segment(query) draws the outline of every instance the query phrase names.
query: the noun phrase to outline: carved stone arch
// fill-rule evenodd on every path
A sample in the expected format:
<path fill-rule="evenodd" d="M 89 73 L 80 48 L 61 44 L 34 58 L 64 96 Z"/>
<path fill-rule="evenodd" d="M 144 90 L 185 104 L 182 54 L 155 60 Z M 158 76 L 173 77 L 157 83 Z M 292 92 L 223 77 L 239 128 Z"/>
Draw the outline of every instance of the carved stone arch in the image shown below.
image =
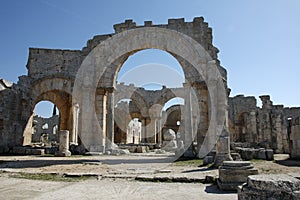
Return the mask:
<path fill-rule="evenodd" d="M 100 78 L 102 78 L 105 84 L 100 86 L 104 89 L 115 88 L 116 81 L 111 79 L 111 74 L 116 74 L 119 70 L 123 63 L 116 65 L 112 65 L 116 60 L 127 57 L 137 51 L 153 48 L 162 50 L 172 54 L 180 56 L 191 64 L 206 82 L 210 97 L 210 113 L 211 113 L 208 131 L 210 141 L 205 141 L 208 146 L 202 151 L 207 153 L 207 149 L 212 149 L 216 143 L 219 136 L 226 125 L 227 115 L 227 95 L 224 84 L 224 80 L 219 71 L 216 63 L 199 43 L 188 36 L 173 30 L 155 27 L 146 27 L 123 31 L 102 42 L 92 50 L 90 54 L 86 57 L 77 73 L 73 95 L 75 102 L 79 103 L 84 111 L 81 115 L 84 129 L 81 130 L 83 141 L 88 149 L 93 151 L 97 150 L 104 151 L 105 147 L 104 140 L 111 139 L 106 137 L 106 129 L 105 129 L 106 117 L 102 114 L 106 112 L 105 107 L 101 109 L 95 110 L 95 98 L 90 94 L 95 94 Z M 99 102 L 106 101 L 106 93 L 99 97 Z M 189 102 L 189 106 L 193 105 L 197 106 L 197 102 Z M 193 142 L 190 138 L 187 142 Z M 110 75 L 105 77 L 104 73 Z M 125 58 L 120 61 L 124 62 Z"/>
<path fill-rule="evenodd" d="M 59 91 L 67 93 L 69 95 L 73 94 L 72 93 L 72 90 L 73 84 L 71 80 L 62 78 L 45 78 L 47 79 L 43 79 L 33 82 L 32 86 L 32 90 L 31 97 L 33 101 L 34 104 L 40 95 L 49 91 Z"/>

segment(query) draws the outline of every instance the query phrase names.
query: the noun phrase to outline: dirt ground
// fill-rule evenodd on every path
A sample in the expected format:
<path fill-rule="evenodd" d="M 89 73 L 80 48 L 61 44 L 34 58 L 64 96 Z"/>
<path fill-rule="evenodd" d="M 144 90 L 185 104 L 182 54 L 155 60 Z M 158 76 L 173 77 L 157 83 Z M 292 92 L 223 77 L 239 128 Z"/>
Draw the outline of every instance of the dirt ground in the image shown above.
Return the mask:
<path fill-rule="evenodd" d="M 17 156 L 0 156 L 0 197 L 6 199 L 113 199 L 220 199 L 237 199 L 237 193 L 228 193 L 218 190 L 216 186 L 197 182 L 188 183 L 162 182 L 141 182 L 133 179 L 138 176 L 151 177 L 177 177 L 190 179 L 205 180 L 206 176 L 218 177 L 218 170 L 205 167 L 198 167 L 202 164 L 201 160 L 182 161 L 178 162 L 172 162 L 172 157 L 164 155 L 128 155 L 114 156 L 102 155 L 100 156 L 73 156 L 68 158 L 63 157 Z M 260 174 L 277 174 L 300 173 L 300 161 L 293 160 L 289 160 L 286 155 L 275 155 L 275 161 L 252 160 L 253 165 L 258 169 Z M 44 177 L 37 177 L 38 181 L 31 178 L 21 178 L 13 175 L 20 174 L 66 174 L 70 176 L 83 175 L 93 175 L 92 179 L 84 179 L 73 182 L 58 180 L 50 181 Z"/>
<path fill-rule="evenodd" d="M 160 171 L 171 173 L 179 173 L 184 171 L 188 171 L 206 169 L 206 167 L 199 167 L 200 161 L 195 160 L 194 162 L 172 162 L 172 158 L 166 156 L 126 155 L 116 156 L 102 155 L 100 156 L 83 156 L 61 157 L 50 157 L 28 156 L 0 156 L 0 169 L 8 171 L 10 170 L 22 172 L 45 173 L 87 173 L 110 174 L 141 174 L 154 173 Z M 275 155 L 275 161 L 252 160 L 253 165 L 258 169 L 260 174 L 300 173 L 300 160 L 289 160 L 287 155 Z M 207 170 L 207 172 L 211 172 L 214 174 L 215 170 Z"/>

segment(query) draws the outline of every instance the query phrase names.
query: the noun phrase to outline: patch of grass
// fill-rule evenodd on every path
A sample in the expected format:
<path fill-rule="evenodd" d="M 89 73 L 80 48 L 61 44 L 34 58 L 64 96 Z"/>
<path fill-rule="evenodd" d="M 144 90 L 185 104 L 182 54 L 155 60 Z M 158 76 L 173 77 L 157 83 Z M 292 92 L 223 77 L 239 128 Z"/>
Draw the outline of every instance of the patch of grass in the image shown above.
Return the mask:
<path fill-rule="evenodd" d="M 201 159 L 193 159 L 191 160 L 178 160 L 173 163 L 173 165 L 178 166 L 191 166 L 195 167 L 202 166 L 203 164 L 203 160 Z"/>
<path fill-rule="evenodd" d="M 261 162 L 265 162 L 267 160 L 257 159 L 253 159 L 249 161 L 255 163 Z"/>
<path fill-rule="evenodd" d="M 84 176 L 76 177 L 64 177 L 63 175 L 53 174 L 46 174 L 39 173 L 35 174 L 31 173 L 26 173 L 20 172 L 22 173 L 17 173 L 10 175 L 11 177 L 16 178 L 20 178 L 34 180 L 52 181 L 72 182 L 77 182 L 86 180 L 91 177 Z"/>

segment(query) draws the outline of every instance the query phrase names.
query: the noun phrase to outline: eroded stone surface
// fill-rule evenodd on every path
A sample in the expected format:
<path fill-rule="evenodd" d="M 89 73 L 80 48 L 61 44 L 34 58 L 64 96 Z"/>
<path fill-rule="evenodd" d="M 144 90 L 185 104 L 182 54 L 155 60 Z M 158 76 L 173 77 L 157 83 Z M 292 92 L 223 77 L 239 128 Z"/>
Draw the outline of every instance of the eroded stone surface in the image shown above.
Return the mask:
<path fill-rule="evenodd" d="M 223 165 L 220 166 L 219 170 L 219 174 L 218 185 L 220 189 L 225 190 L 232 190 L 236 191 L 238 188 L 238 186 L 246 182 L 249 175 L 253 175 L 258 174 L 258 170 L 254 168 L 250 161 L 225 161 L 224 160 Z"/>
<path fill-rule="evenodd" d="M 259 175 L 249 176 L 247 180 L 247 184 L 240 187 L 238 191 L 238 195 L 240 200 L 269 199 L 287 199 L 294 200 L 299 199 L 300 195 L 299 190 L 300 192 L 300 180 L 289 175 L 283 174 L 273 174 L 271 175 Z"/>

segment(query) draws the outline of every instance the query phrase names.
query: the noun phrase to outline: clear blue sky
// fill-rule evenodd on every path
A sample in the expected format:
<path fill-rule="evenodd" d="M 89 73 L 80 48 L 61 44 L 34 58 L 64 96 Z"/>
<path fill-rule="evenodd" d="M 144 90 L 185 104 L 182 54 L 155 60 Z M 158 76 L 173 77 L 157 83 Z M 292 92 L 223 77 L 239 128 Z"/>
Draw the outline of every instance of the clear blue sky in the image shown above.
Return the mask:
<path fill-rule="evenodd" d="M 246 1 L 232 0 L 221 1 L 215 0 L 204 1 L 200 0 L 181 1 L 177 0 L 153 0 L 149 1 L 135 0 L 120 1 L 113 0 L 107 1 L 95 0 L 2 0 L 0 10 L 0 27 L 1 31 L 0 44 L 1 49 L 0 60 L 0 77 L 17 83 L 19 76 L 27 73 L 26 66 L 29 47 L 34 47 L 68 49 L 80 49 L 86 45 L 86 41 L 95 35 L 113 33 L 113 24 L 122 22 L 126 19 L 132 19 L 142 25 L 144 21 L 151 20 L 156 24 L 165 24 L 169 18 L 185 18 L 187 22 L 198 16 L 203 16 L 213 29 L 214 45 L 220 49 L 219 58 L 222 65 L 228 70 L 228 82 L 232 91 L 231 96 L 241 94 L 258 96 L 262 94 L 270 94 L 274 104 L 283 104 L 287 106 L 300 106 L 300 65 L 298 61 L 300 54 L 300 28 L 299 24 L 300 16 L 300 0 L 251 0 Z"/>

